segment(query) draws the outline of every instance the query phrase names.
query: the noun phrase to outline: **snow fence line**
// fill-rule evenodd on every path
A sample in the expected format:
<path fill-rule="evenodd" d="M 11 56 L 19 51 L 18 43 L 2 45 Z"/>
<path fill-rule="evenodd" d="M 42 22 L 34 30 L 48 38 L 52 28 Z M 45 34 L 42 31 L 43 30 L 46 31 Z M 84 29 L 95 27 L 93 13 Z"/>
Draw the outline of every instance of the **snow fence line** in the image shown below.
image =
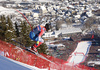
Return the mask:
<path fill-rule="evenodd" d="M 46 69 L 47 68 L 49 70 L 97 70 L 97 69 L 89 67 L 82 65 L 71 66 L 70 64 L 67 65 L 63 64 L 67 62 L 65 61 L 48 55 L 42 54 L 40 54 L 52 62 L 46 61 L 48 60 L 43 59 L 40 57 L 36 56 L 36 55 L 22 49 L 17 47 L 12 44 L 10 44 L 6 42 L 0 40 L 0 55 L 7 57 L 20 62 L 33 66 L 37 67 L 41 69 Z"/>

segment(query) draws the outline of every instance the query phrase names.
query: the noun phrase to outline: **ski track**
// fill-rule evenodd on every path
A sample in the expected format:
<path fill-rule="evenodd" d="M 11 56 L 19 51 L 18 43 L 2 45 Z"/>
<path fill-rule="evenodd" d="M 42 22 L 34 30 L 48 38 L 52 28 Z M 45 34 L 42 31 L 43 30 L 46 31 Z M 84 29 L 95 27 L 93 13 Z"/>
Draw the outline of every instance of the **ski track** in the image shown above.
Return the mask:
<path fill-rule="evenodd" d="M 0 55 L 0 70 L 48 70 L 46 69 L 39 69 L 33 66 L 28 65 L 14 60 L 10 59 Z"/>

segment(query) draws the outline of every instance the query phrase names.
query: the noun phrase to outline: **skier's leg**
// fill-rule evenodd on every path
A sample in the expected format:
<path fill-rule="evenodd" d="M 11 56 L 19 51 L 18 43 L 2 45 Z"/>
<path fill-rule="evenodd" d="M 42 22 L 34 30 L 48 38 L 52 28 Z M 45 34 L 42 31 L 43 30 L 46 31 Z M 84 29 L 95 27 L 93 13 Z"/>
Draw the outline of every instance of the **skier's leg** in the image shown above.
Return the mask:
<path fill-rule="evenodd" d="M 43 43 L 44 43 L 44 40 L 41 38 L 38 40 Z"/>
<path fill-rule="evenodd" d="M 32 45 L 31 50 L 32 50 L 36 52 L 37 52 L 37 49 L 33 46 Z"/>
<path fill-rule="evenodd" d="M 36 48 L 40 46 L 44 41 L 42 38 L 36 37 L 35 38 L 35 44 L 32 44 L 34 45 L 30 48 L 33 50 L 36 50 L 37 52 Z"/>
<path fill-rule="evenodd" d="M 37 53 L 36 44 L 37 41 L 35 41 L 35 43 L 31 46 L 31 50 L 36 51 Z"/>
<path fill-rule="evenodd" d="M 43 42 L 39 42 L 38 46 L 37 44 L 34 44 L 35 49 L 36 48 L 39 47 L 42 43 Z"/>
<path fill-rule="evenodd" d="M 36 43 L 34 45 L 35 48 L 39 47 L 44 41 L 41 37 L 38 42 L 37 40 Z"/>
<path fill-rule="evenodd" d="M 37 49 L 36 48 L 40 46 L 43 42 L 39 42 L 39 44 L 37 46 L 36 43 L 32 45 L 34 46 L 31 47 L 31 50 L 33 50 L 37 52 Z"/>

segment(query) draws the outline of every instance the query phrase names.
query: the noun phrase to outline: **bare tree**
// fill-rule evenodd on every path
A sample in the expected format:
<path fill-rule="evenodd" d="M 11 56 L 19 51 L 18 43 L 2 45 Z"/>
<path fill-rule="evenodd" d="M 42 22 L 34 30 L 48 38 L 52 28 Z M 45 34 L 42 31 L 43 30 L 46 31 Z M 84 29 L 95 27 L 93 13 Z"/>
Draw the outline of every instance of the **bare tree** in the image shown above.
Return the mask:
<path fill-rule="evenodd" d="M 61 25 L 61 21 L 59 19 L 56 23 L 56 30 L 60 30 L 59 29 Z"/>
<path fill-rule="evenodd" d="M 65 23 L 63 19 L 59 19 L 61 20 L 57 20 L 56 23 L 56 30 L 60 30 L 58 29 L 61 28 L 61 24 L 64 23 Z"/>
<path fill-rule="evenodd" d="M 100 19 L 99 17 L 96 21 L 97 24 L 100 24 Z"/>
<path fill-rule="evenodd" d="M 84 23 L 85 28 L 92 28 L 90 27 L 94 24 L 96 24 L 96 18 L 94 17 L 90 17 L 92 18 L 88 18 L 85 23 L 85 25 Z"/>
<path fill-rule="evenodd" d="M 99 31 L 96 27 L 95 29 L 93 29 L 94 34 L 99 36 L 100 38 L 100 29 Z"/>

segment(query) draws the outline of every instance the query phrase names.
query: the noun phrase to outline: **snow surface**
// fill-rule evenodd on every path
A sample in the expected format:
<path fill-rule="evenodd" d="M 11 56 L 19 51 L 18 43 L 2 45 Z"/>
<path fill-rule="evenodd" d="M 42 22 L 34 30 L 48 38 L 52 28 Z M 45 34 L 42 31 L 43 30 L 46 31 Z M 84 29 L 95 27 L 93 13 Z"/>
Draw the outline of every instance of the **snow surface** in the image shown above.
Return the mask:
<path fill-rule="evenodd" d="M 11 14 L 15 14 L 15 10 L 10 8 L 8 9 L 9 8 L 5 8 L 1 6 L 0 7 L 0 15 L 5 15 L 6 16 Z"/>
<path fill-rule="evenodd" d="M 97 64 L 95 65 L 100 65 L 100 61 L 89 61 L 88 64 L 95 64 L 93 65 Z"/>
<path fill-rule="evenodd" d="M 40 69 L 34 66 L 32 66 L 19 62 L 5 57 L 0 55 L 0 70 L 48 70 L 46 69 Z"/>
<path fill-rule="evenodd" d="M 89 51 L 89 49 L 92 43 L 91 41 L 81 41 L 83 42 L 79 42 L 76 49 L 75 50 L 71 55 L 68 60 L 68 63 L 73 63 L 74 65 L 78 64 L 82 62 L 84 62 L 85 59 Z"/>

